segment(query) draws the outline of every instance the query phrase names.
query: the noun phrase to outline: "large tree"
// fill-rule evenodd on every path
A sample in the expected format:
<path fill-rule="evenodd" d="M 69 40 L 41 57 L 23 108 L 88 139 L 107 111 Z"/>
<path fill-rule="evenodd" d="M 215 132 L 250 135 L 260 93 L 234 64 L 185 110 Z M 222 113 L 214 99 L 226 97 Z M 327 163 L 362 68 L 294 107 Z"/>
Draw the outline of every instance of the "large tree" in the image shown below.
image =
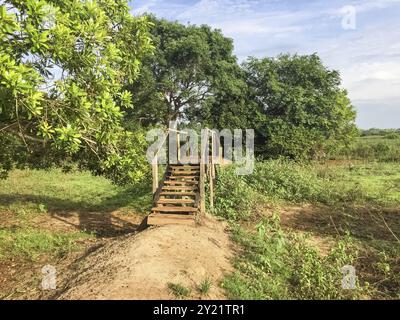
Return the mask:
<path fill-rule="evenodd" d="M 127 164 L 136 161 L 130 157 L 132 152 L 130 143 L 126 143 L 132 136 L 119 125 L 122 117 L 121 107 L 129 108 L 131 104 L 131 93 L 123 90 L 123 85 L 133 80 L 138 76 L 141 57 L 152 49 L 148 32 L 149 24 L 145 17 L 138 18 L 131 16 L 126 0 L 7 0 L 0 3 L 0 174 L 10 169 L 16 161 L 21 165 L 29 163 L 42 163 L 46 155 L 54 161 L 69 156 L 80 160 L 81 164 L 97 172 L 108 171 L 115 175 L 115 170 L 120 164 L 126 169 Z"/>
<path fill-rule="evenodd" d="M 127 111 L 127 121 L 134 121 L 138 120 L 143 124 L 167 124 L 172 120 L 200 120 L 198 111 L 215 98 L 218 91 L 229 82 L 235 79 L 237 65 L 236 58 L 233 54 L 233 44 L 231 39 L 224 37 L 219 30 L 214 30 L 208 26 L 183 25 L 176 22 L 161 20 L 151 17 L 153 24 L 151 31 L 153 42 L 155 46 L 155 54 L 146 56 L 143 62 L 143 68 L 139 80 L 127 88 L 132 92 L 138 93 L 133 96 L 134 109 Z"/>
<path fill-rule="evenodd" d="M 267 157 L 285 156 L 296 159 L 321 157 L 341 145 L 348 143 L 356 133 L 355 121 L 356 113 L 345 91 L 341 86 L 341 80 L 339 72 L 326 68 L 316 54 L 303 56 L 283 54 L 277 57 L 260 59 L 250 58 L 244 65 L 247 80 L 251 93 L 251 100 L 257 104 L 257 115 L 254 119 L 253 125 L 256 130 L 256 142 L 257 152 Z"/>

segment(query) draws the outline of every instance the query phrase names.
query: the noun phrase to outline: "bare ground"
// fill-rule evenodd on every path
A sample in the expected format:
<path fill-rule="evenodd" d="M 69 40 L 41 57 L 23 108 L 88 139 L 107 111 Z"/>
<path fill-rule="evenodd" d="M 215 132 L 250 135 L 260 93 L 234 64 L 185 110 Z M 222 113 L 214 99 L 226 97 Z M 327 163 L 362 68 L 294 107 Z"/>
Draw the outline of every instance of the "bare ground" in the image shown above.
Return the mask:
<path fill-rule="evenodd" d="M 79 260 L 79 266 L 71 269 L 78 269 L 73 271 L 62 280 L 64 287 L 55 295 L 48 298 L 65 299 L 172 299 L 176 298 L 168 288 L 168 283 L 180 284 L 189 289 L 191 293 L 188 298 L 194 298 L 221 299 L 226 298 L 219 284 L 224 274 L 233 270 L 229 260 L 233 254 L 233 248 L 228 235 L 225 231 L 225 225 L 212 218 L 207 218 L 202 224 L 195 227 L 178 225 L 170 225 L 150 228 L 138 233 L 128 235 L 108 241 L 104 246 Z M 207 278 L 213 282 L 211 288 L 207 296 L 201 296 L 196 287 Z"/>

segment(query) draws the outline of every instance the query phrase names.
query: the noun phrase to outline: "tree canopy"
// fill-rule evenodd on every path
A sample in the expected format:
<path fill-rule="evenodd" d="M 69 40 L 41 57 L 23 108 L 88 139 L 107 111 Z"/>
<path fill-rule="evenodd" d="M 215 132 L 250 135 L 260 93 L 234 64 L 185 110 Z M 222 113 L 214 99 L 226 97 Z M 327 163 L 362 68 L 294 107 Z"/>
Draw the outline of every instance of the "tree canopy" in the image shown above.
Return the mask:
<path fill-rule="evenodd" d="M 0 148 L 5 151 L 0 156 L 0 171 L 5 172 L 16 159 L 20 159 L 19 164 L 26 164 L 35 153 L 41 159 L 48 153 L 68 155 L 80 160 L 94 170 L 103 171 L 132 160 L 124 158 L 124 147 L 120 141 L 126 141 L 127 132 L 119 125 L 122 117 L 121 107 L 127 108 L 131 107 L 131 94 L 123 89 L 123 85 L 132 81 L 138 76 L 142 56 L 149 53 L 152 47 L 148 33 L 149 23 L 145 17 L 136 18 L 130 15 L 126 0 L 99 0 L 95 1 L 67 0 L 5 0 L 0 7 Z"/>
<path fill-rule="evenodd" d="M 151 31 L 155 51 L 154 55 L 147 55 L 143 60 L 143 66 L 141 74 L 137 81 L 128 87 L 133 96 L 134 109 L 127 111 L 128 119 L 139 121 L 144 125 L 155 124 L 166 124 L 171 120 L 195 120 L 194 116 L 202 108 L 213 100 L 217 92 L 230 81 L 236 81 L 234 70 L 238 67 L 233 51 L 233 44 L 231 39 L 224 37 L 220 30 L 214 30 L 208 26 L 183 25 L 176 22 L 171 22 L 150 17 L 153 24 Z"/>
<path fill-rule="evenodd" d="M 256 133 L 258 153 L 268 157 L 284 156 L 297 159 L 305 159 L 322 157 L 331 150 L 349 142 L 357 132 L 354 122 L 356 113 L 349 99 L 346 90 L 341 88 L 341 78 L 337 71 L 327 69 L 316 54 L 310 55 L 292 55 L 285 54 L 274 58 L 266 58 L 260 59 L 250 58 L 243 66 L 246 72 L 246 79 L 251 91 L 251 100 L 257 104 L 257 116 L 253 122 Z"/>
<path fill-rule="evenodd" d="M 209 26 L 184 25 L 149 16 L 133 17 L 125 0 L 7 0 L 0 2 L 0 146 L 0 176 L 4 176 L 14 166 L 27 166 L 42 167 L 74 162 L 97 174 L 103 174 L 120 184 L 138 181 L 147 175 L 149 167 L 145 159 L 146 148 L 145 131 L 149 126 L 166 125 L 172 120 L 219 129 L 230 128 L 254 128 L 256 132 L 256 153 L 263 157 L 287 157 L 295 159 L 306 159 L 322 157 L 340 145 L 346 145 L 356 133 L 355 112 L 345 91 L 342 87 L 339 73 L 324 66 L 317 55 L 281 55 L 275 58 L 250 58 L 240 66 L 234 53 L 233 41 Z"/>

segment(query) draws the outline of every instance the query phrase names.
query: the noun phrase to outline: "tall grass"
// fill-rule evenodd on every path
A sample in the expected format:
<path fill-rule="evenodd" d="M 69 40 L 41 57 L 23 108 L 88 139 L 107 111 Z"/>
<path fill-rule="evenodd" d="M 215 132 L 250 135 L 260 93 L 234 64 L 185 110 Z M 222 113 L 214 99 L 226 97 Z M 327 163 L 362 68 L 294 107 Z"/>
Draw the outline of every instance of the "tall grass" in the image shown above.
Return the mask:
<path fill-rule="evenodd" d="M 265 219 L 256 226 L 256 232 L 247 232 L 240 228 L 236 227 L 234 233 L 234 238 L 244 249 L 244 254 L 237 259 L 235 265 L 237 271 L 225 278 L 223 285 L 228 291 L 230 298 L 235 299 L 331 299 L 354 298 L 360 297 L 367 288 L 357 285 L 355 290 L 343 290 L 341 286 L 342 275 L 340 271 L 344 265 L 352 265 L 357 255 L 350 238 L 343 238 L 325 257 L 321 257 L 316 250 L 307 245 L 304 237 L 282 230 L 278 216 L 276 215 L 269 219 Z"/>
<path fill-rule="evenodd" d="M 332 159 L 346 159 L 367 160 L 371 161 L 396 162 L 400 162 L 400 134 L 394 133 L 383 136 L 367 136 L 358 138 L 355 142 L 348 147 L 338 150 L 336 154 L 332 155 Z"/>
<path fill-rule="evenodd" d="M 242 254 L 235 261 L 236 271 L 225 279 L 224 286 L 231 298 L 240 299 L 334 299 L 367 297 L 372 295 L 375 289 L 392 297 L 395 291 L 391 286 L 398 281 L 395 275 L 385 274 L 372 288 L 365 282 L 359 283 L 356 290 L 343 290 L 339 284 L 343 274 L 339 271 L 344 265 L 359 262 L 356 247 L 364 247 L 375 262 L 377 252 L 366 239 L 371 239 L 371 233 L 363 234 L 365 242 L 361 245 L 359 236 L 336 238 L 336 244 L 326 256 L 322 256 L 306 241 L 306 237 L 281 227 L 278 217 L 259 219 L 260 215 L 254 215 L 255 212 L 262 212 L 266 203 L 282 206 L 289 204 L 313 203 L 331 207 L 333 215 L 346 208 L 346 215 L 353 214 L 352 208 L 374 206 L 388 206 L 391 211 L 400 205 L 400 163 L 373 163 L 330 165 L 315 163 L 302 164 L 285 160 L 271 160 L 256 163 L 253 174 L 246 176 L 237 176 L 233 166 L 219 170 L 214 207 L 214 213 L 227 219 L 234 227 L 234 239 L 242 248 Z M 386 262 L 370 265 L 369 268 L 396 269 L 392 264 L 399 260 L 391 253 Z M 349 230 L 347 222 L 342 225 L 341 231 Z M 249 230 L 253 226 L 254 230 Z"/>
<path fill-rule="evenodd" d="M 320 203 L 328 205 L 343 204 L 370 204 L 389 206 L 400 204 L 400 164 L 391 163 L 381 164 L 376 163 L 332 166 L 313 164 L 305 164 L 284 160 L 271 160 L 256 163 L 254 171 L 251 175 L 243 176 L 236 176 L 234 166 L 220 170 L 216 187 L 216 196 L 215 213 L 230 219 L 242 219 L 250 216 L 258 202 L 266 201 L 276 203 L 288 202 L 293 203 Z"/>

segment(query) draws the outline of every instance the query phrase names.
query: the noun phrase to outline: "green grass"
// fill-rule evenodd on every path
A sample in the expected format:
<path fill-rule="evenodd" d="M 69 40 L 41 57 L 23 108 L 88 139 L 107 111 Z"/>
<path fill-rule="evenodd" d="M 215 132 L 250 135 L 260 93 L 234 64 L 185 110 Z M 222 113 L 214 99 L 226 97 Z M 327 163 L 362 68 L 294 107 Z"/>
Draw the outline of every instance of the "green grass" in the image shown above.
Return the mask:
<path fill-rule="evenodd" d="M 206 278 L 202 280 L 200 284 L 198 286 L 198 290 L 201 294 L 205 295 L 209 293 L 210 289 L 211 289 L 212 283 L 210 279 L 211 278 L 206 277 Z"/>
<path fill-rule="evenodd" d="M 101 177 L 96 177 L 87 172 L 75 172 L 65 173 L 60 170 L 55 169 L 51 170 L 13 170 L 6 180 L 0 180 L 0 211 L 3 215 L 0 219 L 0 259 L 10 259 L 14 257 L 25 258 L 29 260 L 35 260 L 42 254 L 57 256 L 70 252 L 79 248 L 79 241 L 95 236 L 91 230 L 86 229 L 85 225 L 90 225 L 93 218 L 93 213 L 100 213 L 107 214 L 116 210 L 124 214 L 132 212 L 143 215 L 148 212 L 151 206 L 151 192 L 146 184 L 142 189 L 116 186 L 106 179 Z M 51 230 L 41 227 L 40 222 L 35 222 L 37 218 L 50 219 L 54 214 L 68 217 L 70 213 L 77 213 L 80 221 L 79 230 L 75 232 L 65 232 L 61 230 Z"/>
<path fill-rule="evenodd" d="M 307 244 L 304 236 L 300 236 L 282 229 L 277 214 L 271 218 L 265 219 L 257 225 L 254 231 L 245 231 L 239 227 L 235 227 L 233 239 L 245 249 L 243 255 L 236 259 L 235 264 L 237 271 L 225 278 L 223 285 L 228 291 L 230 298 L 235 299 L 344 299 L 361 297 L 366 288 L 364 285 L 357 284 L 356 290 L 346 291 L 341 288 L 342 275 L 340 269 L 345 265 L 353 265 L 357 255 L 350 238 L 344 237 L 325 257 L 321 257 L 316 250 Z"/>
<path fill-rule="evenodd" d="M 367 162 L 369 163 L 340 165 L 330 166 L 317 166 L 315 170 L 322 185 L 326 187 L 322 190 L 332 190 L 331 194 L 328 193 L 325 197 L 327 198 L 326 202 L 337 200 L 342 202 L 347 201 L 353 202 L 357 204 L 369 204 L 387 206 L 395 206 L 400 205 L 400 163 L 387 163 Z"/>
<path fill-rule="evenodd" d="M 381 161 L 400 162 L 400 134 L 390 134 L 392 135 L 378 136 L 380 135 L 372 136 L 365 136 L 357 138 L 349 147 L 339 150 L 338 150 L 336 154 L 332 155 L 332 159 L 350 159 L 374 161 Z"/>
<path fill-rule="evenodd" d="M 126 209 L 133 209 L 139 212 L 144 212 L 150 207 L 151 199 L 151 192 L 147 184 L 141 189 L 115 186 L 108 180 L 102 177 L 95 177 L 87 172 L 78 172 L 64 173 L 60 170 L 55 169 L 47 171 L 41 170 L 13 170 L 7 180 L 0 180 L 0 208 L 17 208 L 26 207 L 30 209 L 43 205 L 49 210 L 101 211 L 101 212 Z"/>
<path fill-rule="evenodd" d="M 53 233 L 48 231 L 35 229 L 36 228 L 25 227 L 27 228 L 5 229 L 0 229 L 0 260 L 3 260 L 15 257 L 32 260 L 36 260 L 40 255 L 45 253 L 57 256 L 62 256 L 79 248 L 77 241 L 78 240 L 86 239 L 92 236 L 83 232 Z"/>
<path fill-rule="evenodd" d="M 400 296 L 399 256 L 400 244 L 396 238 L 400 236 L 399 216 L 400 212 L 400 164 L 393 162 L 316 163 L 304 164 L 281 160 L 272 160 L 257 163 L 253 175 L 236 177 L 233 166 L 219 171 L 216 192 L 214 213 L 227 219 L 234 226 L 233 239 L 242 247 L 241 254 L 235 261 L 236 272 L 228 276 L 223 283 L 231 299 L 334 299 L 367 297 L 382 298 L 395 298 Z M 263 212 L 270 207 L 286 208 L 300 205 L 312 205 L 315 210 L 311 215 L 303 214 L 295 216 L 294 224 L 290 229 L 281 227 L 279 221 L 269 220 Z M 360 273 L 359 289 L 350 292 L 340 289 L 341 267 L 346 264 L 353 264 Z M 312 237 L 327 239 L 336 244 L 326 256 L 321 256 L 315 248 L 306 241 L 305 233 Z"/>
<path fill-rule="evenodd" d="M 321 203 L 333 206 L 339 204 L 393 206 L 400 206 L 400 163 L 374 163 L 376 162 L 332 165 L 315 163 L 304 164 L 281 160 L 270 160 L 256 163 L 253 174 L 246 176 L 235 176 L 234 167 L 227 168 L 220 171 L 216 188 L 216 213 L 229 219 L 242 219 L 250 216 L 255 204 L 264 201 L 275 203 Z"/>
<path fill-rule="evenodd" d="M 185 298 L 189 296 L 190 292 L 190 290 L 182 285 L 178 283 L 172 283 L 170 282 L 167 284 L 168 288 L 173 295 L 178 298 Z"/>

